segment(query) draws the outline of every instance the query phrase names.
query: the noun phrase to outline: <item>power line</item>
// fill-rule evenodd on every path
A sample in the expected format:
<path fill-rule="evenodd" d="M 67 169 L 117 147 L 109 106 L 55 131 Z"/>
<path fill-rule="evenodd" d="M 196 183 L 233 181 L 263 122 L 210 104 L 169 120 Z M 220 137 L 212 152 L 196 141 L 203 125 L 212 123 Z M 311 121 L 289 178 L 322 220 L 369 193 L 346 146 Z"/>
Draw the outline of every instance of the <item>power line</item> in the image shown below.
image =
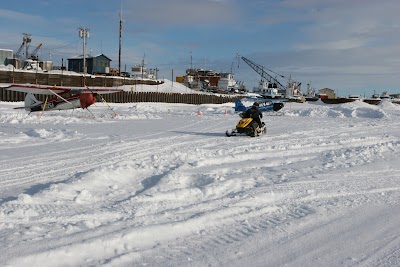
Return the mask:
<path fill-rule="evenodd" d="M 77 40 L 73 42 L 63 46 L 59 47 L 58 47 L 51 49 L 53 51 L 61 49 L 75 44 L 79 42 L 79 40 Z"/>

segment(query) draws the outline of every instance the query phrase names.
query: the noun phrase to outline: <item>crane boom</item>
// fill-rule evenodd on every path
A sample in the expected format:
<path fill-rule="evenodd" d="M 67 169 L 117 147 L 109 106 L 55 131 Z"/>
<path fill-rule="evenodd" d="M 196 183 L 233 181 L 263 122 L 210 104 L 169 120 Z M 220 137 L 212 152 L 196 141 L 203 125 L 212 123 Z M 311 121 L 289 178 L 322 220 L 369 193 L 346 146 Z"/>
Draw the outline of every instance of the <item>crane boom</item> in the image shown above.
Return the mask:
<path fill-rule="evenodd" d="M 261 75 L 262 79 L 264 79 L 272 83 L 276 83 L 279 88 L 280 89 L 285 90 L 285 88 L 276 78 L 271 75 L 266 71 L 267 69 L 261 65 L 258 64 L 242 56 L 240 58 L 245 62 L 254 70 L 259 74 Z M 285 76 L 279 75 L 282 77 L 284 77 Z M 274 72 L 274 73 L 278 75 L 280 74 L 278 74 Z M 272 72 L 271 70 L 268 71 Z"/>
<path fill-rule="evenodd" d="M 20 47 L 16 53 L 15 56 L 15 58 L 21 58 L 21 53 L 23 48 L 25 44 L 25 41 L 23 41 Z"/>
<path fill-rule="evenodd" d="M 36 60 L 38 59 L 37 53 L 40 48 L 41 48 L 42 44 L 41 42 L 31 53 L 30 56 L 31 59 Z"/>

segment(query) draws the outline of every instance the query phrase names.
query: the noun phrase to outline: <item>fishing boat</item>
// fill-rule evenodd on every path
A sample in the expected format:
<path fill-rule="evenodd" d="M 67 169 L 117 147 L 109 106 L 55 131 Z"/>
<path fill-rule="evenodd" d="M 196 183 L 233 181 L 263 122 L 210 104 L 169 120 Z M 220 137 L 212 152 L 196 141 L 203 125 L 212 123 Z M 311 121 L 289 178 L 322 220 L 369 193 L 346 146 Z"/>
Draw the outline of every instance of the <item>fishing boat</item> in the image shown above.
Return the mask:
<path fill-rule="evenodd" d="M 309 102 L 314 102 L 318 100 L 319 98 L 319 97 L 316 93 L 314 88 L 311 87 L 311 82 L 307 84 L 307 90 L 305 95 L 303 95 L 306 101 Z"/>
<path fill-rule="evenodd" d="M 283 96 L 278 90 L 277 84 L 272 82 L 266 81 L 261 80 L 258 85 L 258 86 L 253 88 L 253 92 L 259 94 L 264 98 L 271 99 L 278 99 L 283 98 Z"/>
<path fill-rule="evenodd" d="M 374 93 L 372 96 L 373 97 L 363 99 L 363 101 L 369 104 L 376 105 L 380 104 L 382 100 L 383 99 L 381 99 L 379 94 Z"/>
<path fill-rule="evenodd" d="M 387 93 L 389 92 L 385 91 L 381 94 L 380 98 L 383 100 L 392 99 L 392 97 Z"/>
<path fill-rule="evenodd" d="M 224 91 L 232 93 L 239 93 L 239 89 L 240 90 L 238 82 L 234 79 L 234 74 L 232 73 L 220 73 L 220 78 L 217 85 L 218 88 Z"/>
<path fill-rule="evenodd" d="M 293 80 L 290 78 L 289 77 L 288 83 L 286 87 L 286 91 L 285 98 L 286 98 L 288 102 L 295 102 L 304 103 L 306 100 L 301 91 L 300 86 L 301 88 L 301 83 Z"/>

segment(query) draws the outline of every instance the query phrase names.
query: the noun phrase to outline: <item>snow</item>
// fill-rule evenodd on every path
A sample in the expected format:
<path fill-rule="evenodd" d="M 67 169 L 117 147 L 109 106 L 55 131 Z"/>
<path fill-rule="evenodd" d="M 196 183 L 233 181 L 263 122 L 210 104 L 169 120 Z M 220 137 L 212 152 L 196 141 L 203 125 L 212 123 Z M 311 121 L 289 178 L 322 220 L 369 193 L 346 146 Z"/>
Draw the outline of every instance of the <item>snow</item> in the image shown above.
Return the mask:
<path fill-rule="evenodd" d="M 158 85 L 144 85 L 146 84 L 128 85 L 127 85 L 119 87 L 126 91 L 141 92 L 153 92 L 174 93 L 181 93 L 186 94 L 184 93 L 193 94 L 205 94 L 205 92 L 197 91 L 194 90 L 189 88 L 182 84 L 177 82 L 173 82 L 167 79 L 162 79 L 163 83 Z"/>
<path fill-rule="evenodd" d="M 286 103 L 280 116 L 263 113 L 268 135 L 253 138 L 244 136 L 225 137 L 224 132 L 234 127 L 240 117 L 233 112 L 233 103 L 218 105 L 198 105 L 151 103 L 110 104 L 112 111 L 100 102 L 89 108 L 95 117 L 85 110 L 51 111 L 30 114 L 13 108 L 24 104 L 0 102 L 0 261 L 2 266 L 400 266 L 400 106 L 387 102 L 375 106 L 356 101 L 339 105 L 326 105 L 322 103 Z"/>

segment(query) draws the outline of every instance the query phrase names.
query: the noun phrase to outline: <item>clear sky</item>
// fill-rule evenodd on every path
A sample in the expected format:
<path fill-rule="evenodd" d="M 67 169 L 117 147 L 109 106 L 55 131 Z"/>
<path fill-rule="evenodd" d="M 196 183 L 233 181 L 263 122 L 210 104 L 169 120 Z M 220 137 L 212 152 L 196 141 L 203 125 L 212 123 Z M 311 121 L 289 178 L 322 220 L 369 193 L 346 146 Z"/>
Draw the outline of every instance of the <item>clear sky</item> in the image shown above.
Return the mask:
<path fill-rule="evenodd" d="M 243 61 L 236 58 L 238 54 L 287 77 L 291 77 L 301 82 L 304 92 L 309 81 L 317 89 L 328 87 L 337 91 L 338 95 L 359 94 L 369 96 L 374 92 L 400 93 L 400 2 L 396 0 L 205 0 L 137 0 L 133 1 L 77 0 L 15 0 L 2 2 L 0 8 L 0 48 L 17 51 L 22 42 L 23 33 L 32 34 L 31 51 L 42 42 L 39 57 L 45 60 L 53 59 L 55 65 L 61 65 L 62 58 L 66 59 L 83 53 L 83 46 L 78 34 L 78 27 L 86 27 L 91 31 L 87 44 L 88 52 L 94 55 L 103 53 L 112 60 L 111 67 L 118 67 L 119 35 L 119 21 L 121 10 L 123 19 L 121 67 L 129 71 L 133 64 L 140 64 L 144 57 L 147 69 L 158 67 L 160 77 L 172 79 L 172 69 L 174 76 L 185 75 L 185 69 L 190 67 L 211 69 L 224 72 L 233 71 L 236 79 L 242 81 L 250 89 L 257 84 L 261 77 Z"/>

